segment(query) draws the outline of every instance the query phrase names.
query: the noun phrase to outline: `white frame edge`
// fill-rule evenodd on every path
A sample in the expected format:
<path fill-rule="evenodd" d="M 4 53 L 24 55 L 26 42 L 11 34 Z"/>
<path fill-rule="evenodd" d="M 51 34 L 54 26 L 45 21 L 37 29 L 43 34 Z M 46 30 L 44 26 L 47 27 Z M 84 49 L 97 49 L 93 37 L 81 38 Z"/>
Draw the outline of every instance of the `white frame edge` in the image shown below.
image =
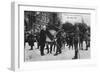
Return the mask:
<path fill-rule="evenodd" d="M 19 28 L 19 26 L 18 23 L 19 25 L 18 20 L 18 5 L 31 5 L 35 6 L 31 3 L 29 3 L 25 4 L 27 3 L 16 2 L 12 2 L 11 5 L 11 70 L 15 71 L 19 71 L 20 69 L 19 65 L 20 67 L 20 63 L 19 56 L 20 58 L 18 49 L 19 47 L 19 37 L 18 39 L 19 35 L 19 31 L 20 33 Z M 96 13 L 95 18 L 97 15 L 97 7 L 92 6 L 94 7 L 84 6 L 86 7 L 80 6 L 80 8 L 82 8 L 89 9 L 87 8 L 94 10 L 95 10 Z M 68 5 L 65 7 L 60 7 L 60 8 L 67 8 L 68 7 L 79 8 L 79 6 L 73 5 Z M 59 9 L 59 7 L 60 6 L 48 6 L 38 5 L 34 5 L 37 6 L 50 7 L 58 7 Z"/>
<path fill-rule="evenodd" d="M 18 61 L 18 4 L 14 2 L 12 2 L 11 5 L 11 70 L 15 71 L 19 70 L 18 67 L 19 69 L 18 64 L 19 66 Z"/>

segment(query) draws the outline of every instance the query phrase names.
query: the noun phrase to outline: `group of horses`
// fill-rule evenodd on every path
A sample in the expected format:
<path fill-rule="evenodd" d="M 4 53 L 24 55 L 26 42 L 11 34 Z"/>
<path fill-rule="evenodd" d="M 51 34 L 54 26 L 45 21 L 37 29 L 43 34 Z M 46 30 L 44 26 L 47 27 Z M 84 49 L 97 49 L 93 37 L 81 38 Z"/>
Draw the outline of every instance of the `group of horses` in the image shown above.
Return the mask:
<path fill-rule="evenodd" d="M 54 49 L 55 52 L 55 48 L 58 46 L 59 46 L 61 50 L 62 48 L 62 46 L 68 46 L 70 50 L 71 46 L 73 50 L 73 47 L 76 51 L 78 49 L 78 45 L 79 45 L 79 49 L 83 50 L 83 42 L 87 43 L 86 44 L 86 49 L 84 50 L 88 50 L 88 47 L 90 47 L 90 27 L 86 26 L 84 25 L 86 24 L 78 23 L 79 24 L 72 25 L 70 29 L 70 26 L 68 30 L 64 28 L 62 28 L 55 32 L 58 34 L 54 35 L 50 35 L 52 36 L 51 39 L 52 37 L 51 41 L 46 41 L 45 45 L 47 50 L 49 51 L 46 53 L 50 53 L 48 52 L 52 53 L 53 49 Z M 28 43 L 31 47 L 31 51 L 33 49 L 34 43 L 34 42 L 38 42 L 37 43 L 38 48 L 37 46 L 38 50 L 40 46 L 39 43 L 39 33 L 34 35 L 31 33 L 26 37 L 25 38 L 25 42 L 29 42 Z M 57 40 L 60 36 L 60 41 L 61 42 L 57 42 Z M 68 26 L 66 25 L 70 23 L 68 23 L 64 25 Z M 60 43 L 60 46 L 59 44 Z"/>

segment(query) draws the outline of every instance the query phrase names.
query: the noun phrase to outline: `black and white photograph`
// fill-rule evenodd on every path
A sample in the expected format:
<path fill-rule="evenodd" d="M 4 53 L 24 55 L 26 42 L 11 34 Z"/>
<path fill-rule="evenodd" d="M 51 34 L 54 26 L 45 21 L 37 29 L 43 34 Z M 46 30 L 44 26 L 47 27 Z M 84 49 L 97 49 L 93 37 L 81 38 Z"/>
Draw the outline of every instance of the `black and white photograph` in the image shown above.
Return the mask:
<path fill-rule="evenodd" d="M 91 24 L 90 22 L 91 14 L 87 13 L 83 13 L 67 12 L 58 12 L 40 11 L 31 11 L 25 10 L 24 13 L 24 47 L 24 61 L 26 62 L 39 61 L 43 61 L 60 60 L 68 60 L 85 59 L 90 59 L 91 55 L 91 43 L 90 45 L 91 39 Z"/>

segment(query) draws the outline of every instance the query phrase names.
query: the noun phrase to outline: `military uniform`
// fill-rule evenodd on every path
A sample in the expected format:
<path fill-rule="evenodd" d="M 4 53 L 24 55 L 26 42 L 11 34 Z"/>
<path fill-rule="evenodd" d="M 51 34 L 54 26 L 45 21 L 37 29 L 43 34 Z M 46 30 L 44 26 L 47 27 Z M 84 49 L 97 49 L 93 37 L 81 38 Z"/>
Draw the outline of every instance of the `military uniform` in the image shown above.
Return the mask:
<path fill-rule="evenodd" d="M 44 55 L 44 49 L 46 41 L 46 31 L 42 30 L 41 29 L 40 36 L 40 43 L 39 41 L 41 55 Z"/>

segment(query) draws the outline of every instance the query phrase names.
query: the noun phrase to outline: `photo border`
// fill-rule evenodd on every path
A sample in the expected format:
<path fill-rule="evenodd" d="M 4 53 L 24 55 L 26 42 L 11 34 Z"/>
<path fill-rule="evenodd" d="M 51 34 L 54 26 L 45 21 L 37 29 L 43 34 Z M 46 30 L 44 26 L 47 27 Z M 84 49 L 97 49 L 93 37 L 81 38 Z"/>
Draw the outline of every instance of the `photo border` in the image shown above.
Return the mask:
<path fill-rule="evenodd" d="M 27 3 L 13 2 L 11 7 L 12 9 L 11 13 L 12 13 L 11 23 L 12 25 L 11 30 L 12 28 L 12 43 L 11 56 L 12 54 L 11 59 L 11 69 L 15 71 L 24 70 L 40 69 L 40 68 L 44 69 L 48 67 L 53 67 L 53 68 L 57 66 L 58 67 L 70 67 L 68 66 L 72 67 L 75 66 L 92 65 L 96 65 L 96 59 L 97 61 L 96 54 L 97 50 L 92 48 L 95 48 L 95 39 L 96 41 L 95 33 L 94 33 L 96 29 L 95 26 L 96 28 L 96 8 L 94 7 L 88 7 L 88 6 L 86 7 L 80 6 L 80 8 L 76 6 L 71 5 L 69 6 L 66 5 L 66 7 L 52 6 L 46 6 L 38 5 L 34 5 L 30 3 Z M 21 38 L 20 33 L 22 29 L 21 28 L 22 26 L 20 24 L 20 6 L 27 6 L 25 7 L 29 6 L 49 8 L 55 8 L 60 9 L 58 8 L 64 9 L 68 9 L 68 8 L 73 10 L 74 9 L 83 10 L 87 11 L 90 10 L 90 12 L 88 13 L 92 14 L 93 17 L 92 18 L 93 21 L 91 21 L 91 49 L 93 50 L 91 54 L 92 55 L 91 59 L 87 59 L 83 60 L 83 59 L 74 60 L 70 60 L 58 61 L 59 60 L 55 61 L 40 61 L 36 62 L 24 63 L 21 62 L 21 57 L 22 59 L 20 48 L 21 41 L 20 36 Z M 38 66 L 40 67 L 35 67 Z"/>

